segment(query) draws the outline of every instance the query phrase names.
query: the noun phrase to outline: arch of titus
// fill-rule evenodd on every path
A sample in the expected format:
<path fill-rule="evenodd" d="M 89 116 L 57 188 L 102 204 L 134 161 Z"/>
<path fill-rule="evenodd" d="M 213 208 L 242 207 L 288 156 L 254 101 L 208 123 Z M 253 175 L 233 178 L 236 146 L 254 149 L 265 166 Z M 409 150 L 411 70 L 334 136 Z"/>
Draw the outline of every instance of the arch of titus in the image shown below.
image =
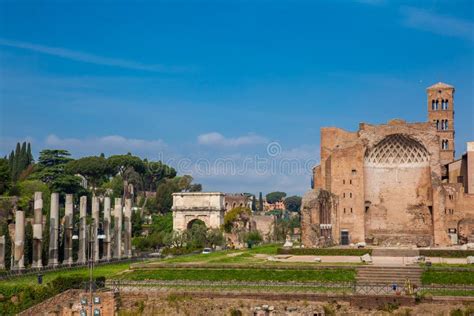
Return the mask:
<path fill-rule="evenodd" d="M 225 205 L 225 197 L 224 193 L 216 192 L 188 192 L 184 193 L 173 193 L 173 205 L 172 209 L 173 213 L 173 230 L 178 231 L 185 231 L 190 223 L 196 220 L 200 220 L 205 223 L 207 228 L 218 228 L 224 223 Z"/>

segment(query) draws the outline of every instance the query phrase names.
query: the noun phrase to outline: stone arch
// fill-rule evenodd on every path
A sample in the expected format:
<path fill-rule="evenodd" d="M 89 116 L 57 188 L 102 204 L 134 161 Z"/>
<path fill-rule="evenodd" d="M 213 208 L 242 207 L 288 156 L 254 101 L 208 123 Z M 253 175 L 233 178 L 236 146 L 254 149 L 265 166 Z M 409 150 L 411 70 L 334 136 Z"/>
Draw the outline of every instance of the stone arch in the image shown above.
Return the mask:
<path fill-rule="evenodd" d="M 366 235 L 374 238 L 380 244 L 388 246 L 398 244 L 416 244 L 422 246 L 430 245 L 432 241 L 432 215 L 429 207 L 424 201 L 429 200 L 429 189 L 431 185 L 430 155 L 424 145 L 409 135 L 403 134 L 393 134 L 385 137 L 373 147 L 366 151 L 364 163 L 364 183 L 365 199 L 370 202 L 365 214 L 365 225 Z"/>
<path fill-rule="evenodd" d="M 189 220 L 186 225 L 187 229 L 190 229 L 193 225 L 197 224 L 204 225 L 206 227 L 208 227 L 208 225 L 206 225 L 205 221 L 202 221 L 204 220 L 199 218 L 196 218 Z"/>

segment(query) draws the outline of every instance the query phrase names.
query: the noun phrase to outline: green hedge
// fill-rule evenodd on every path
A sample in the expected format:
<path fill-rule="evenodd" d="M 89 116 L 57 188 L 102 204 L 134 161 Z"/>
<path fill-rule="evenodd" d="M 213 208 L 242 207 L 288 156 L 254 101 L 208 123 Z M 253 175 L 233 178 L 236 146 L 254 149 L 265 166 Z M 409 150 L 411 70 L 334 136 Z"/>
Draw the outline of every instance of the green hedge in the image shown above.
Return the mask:
<path fill-rule="evenodd" d="M 438 249 L 440 250 L 432 249 L 421 249 L 419 252 L 420 256 L 430 257 L 434 257 L 455 258 L 465 258 L 469 256 L 474 256 L 474 250 L 446 250 Z"/>
<path fill-rule="evenodd" d="M 80 289 L 88 279 L 81 276 L 73 276 L 69 277 L 59 277 L 44 285 L 2 285 L 0 282 L 0 315 L 14 315 L 33 306 L 69 289 Z M 104 284 L 105 278 L 97 278 L 96 281 L 99 285 Z"/>
<path fill-rule="evenodd" d="M 349 249 L 327 248 L 296 248 L 292 249 L 278 248 L 277 253 L 284 255 L 306 255 L 329 256 L 361 256 L 365 254 L 372 254 L 372 249 Z"/>

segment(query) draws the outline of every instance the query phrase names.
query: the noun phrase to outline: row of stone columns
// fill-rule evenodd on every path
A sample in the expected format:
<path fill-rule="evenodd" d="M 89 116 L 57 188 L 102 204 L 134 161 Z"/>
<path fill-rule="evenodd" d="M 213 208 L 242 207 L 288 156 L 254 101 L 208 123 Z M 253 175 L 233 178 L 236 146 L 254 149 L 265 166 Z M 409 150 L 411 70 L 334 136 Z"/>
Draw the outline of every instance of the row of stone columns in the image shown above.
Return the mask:
<path fill-rule="evenodd" d="M 111 218 L 111 202 L 110 197 L 104 198 L 102 234 L 103 240 L 103 259 L 110 260 L 111 258 L 122 259 L 122 225 L 124 226 L 123 247 L 123 256 L 130 258 L 132 254 L 131 239 L 132 233 L 131 217 L 132 213 L 132 199 L 126 199 L 123 207 L 121 198 L 116 198 L 113 213 L 114 221 L 113 240 L 114 244 L 112 248 Z M 92 197 L 92 229 L 88 230 L 86 218 L 87 214 L 87 197 L 83 195 L 80 199 L 79 212 L 79 244 L 78 263 L 86 263 L 89 258 L 87 257 L 88 241 L 93 240 L 92 257 L 94 261 L 98 261 L 100 255 L 99 234 L 100 212 L 100 202 L 98 197 Z M 42 223 L 43 217 L 42 210 L 43 206 L 42 193 L 37 191 L 34 196 L 33 245 L 33 257 L 32 268 L 42 268 L 42 243 L 43 227 Z M 51 193 L 50 225 L 49 257 L 48 266 L 55 266 L 59 265 L 58 256 L 59 222 L 59 193 Z M 63 264 L 73 264 L 73 220 L 74 210 L 72 194 L 66 194 L 64 225 L 64 259 Z M 15 233 L 13 269 L 20 270 L 24 269 L 25 217 L 24 211 L 15 208 Z M 5 237 L 0 235 L 0 268 L 4 268 Z"/>

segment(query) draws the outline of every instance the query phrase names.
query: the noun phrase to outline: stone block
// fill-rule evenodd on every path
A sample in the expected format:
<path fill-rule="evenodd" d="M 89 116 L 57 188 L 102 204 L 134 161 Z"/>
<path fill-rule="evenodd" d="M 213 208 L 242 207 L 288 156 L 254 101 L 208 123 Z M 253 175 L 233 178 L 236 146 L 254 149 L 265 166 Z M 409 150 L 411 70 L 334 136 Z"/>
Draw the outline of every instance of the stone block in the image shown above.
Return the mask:
<path fill-rule="evenodd" d="M 371 263 L 373 262 L 372 260 L 372 256 L 371 258 L 370 254 L 364 254 L 364 255 L 360 257 L 361 261 L 362 262 L 367 263 Z"/>

